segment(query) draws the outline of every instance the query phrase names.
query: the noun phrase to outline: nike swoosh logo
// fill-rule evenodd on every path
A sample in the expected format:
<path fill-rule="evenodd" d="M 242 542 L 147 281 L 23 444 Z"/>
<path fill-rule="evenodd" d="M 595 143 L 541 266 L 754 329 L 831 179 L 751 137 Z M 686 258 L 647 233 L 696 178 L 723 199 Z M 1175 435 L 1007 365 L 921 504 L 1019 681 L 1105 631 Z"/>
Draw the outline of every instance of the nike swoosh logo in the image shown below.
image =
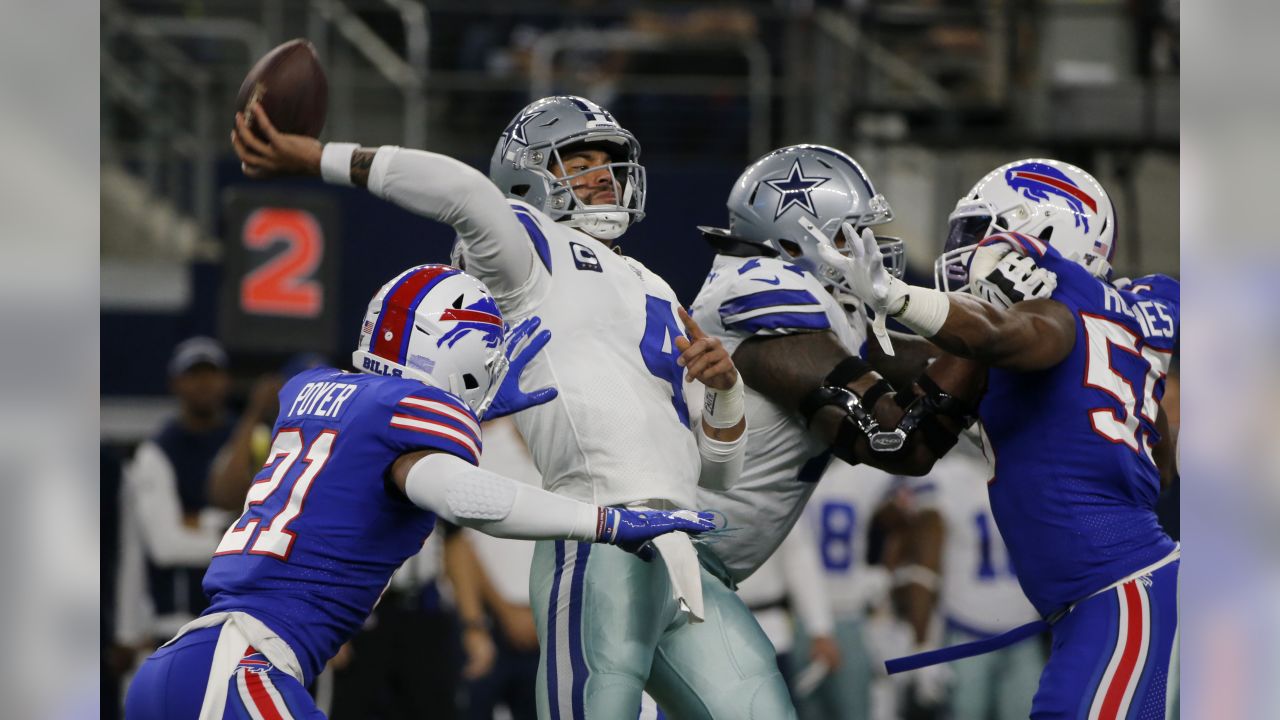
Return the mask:
<path fill-rule="evenodd" d="M 780 285 L 780 279 L 775 275 L 772 279 L 758 278 L 752 278 L 752 280 L 772 285 Z"/>

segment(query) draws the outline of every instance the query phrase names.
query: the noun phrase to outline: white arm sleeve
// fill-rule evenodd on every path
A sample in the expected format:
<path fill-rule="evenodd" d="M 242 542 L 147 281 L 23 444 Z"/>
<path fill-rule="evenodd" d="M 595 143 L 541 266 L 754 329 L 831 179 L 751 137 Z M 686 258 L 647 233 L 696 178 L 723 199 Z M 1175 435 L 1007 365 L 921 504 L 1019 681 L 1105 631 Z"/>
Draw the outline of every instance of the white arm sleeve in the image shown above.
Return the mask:
<path fill-rule="evenodd" d="M 803 513 L 777 552 L 784 554 L 783 571 L 791 606 L 799 619 L 804 625 L 808 634 L 815 637 L 830 636 L 834 635 L 834 617 L 819 563 L 819 552 L 812 529 Z"/>
<path fill-rule="evenodd" d="M 532 243 L 501 190 L 484 175 L 468 165 L 445 155 L 384 145 L 377 150 L 369 174 L 368 189 L 375 195 L 420 215 L 448 224 L 456 230 L 465 250 L 466 270 L 484 282 L 497 298 L 513 303 L 529 292 L 544 270 L 536 260 Z"/>
<path fill-rule="evenodd" d="M 733 486 L 741 476 L 743 468 L 749 427 L 734 441 L 720 441 L 707 436 L 700 420 L 695 431 L 701 462 L 701 472 L 698 484 L 712 490 L 724 491 Z"/>
<path fill-rule="evenodd" d="M 207 566 L 225 528 L 187 527 L 183 521 L 183 512 L 177 491 L 173 468 L 161 449 L 152 443 L 148 442 L 141 445 L 124 476 L 124 502 L 132 504 L 130 509 L 147 555 L 157 566 Z"/>
<path fill-rule="evenodd" d="M 591 542 L 596 541 L 601 512 L 599 507 L 557 495 L 474 466 L 448 453 L 433 453 L 417 461 L 409 471 L 405 486 L 406 494 L 413 503 L 454 524 L 472 528 L 496 537 L 533 540 L 544 539 L 567 539 Z"/>

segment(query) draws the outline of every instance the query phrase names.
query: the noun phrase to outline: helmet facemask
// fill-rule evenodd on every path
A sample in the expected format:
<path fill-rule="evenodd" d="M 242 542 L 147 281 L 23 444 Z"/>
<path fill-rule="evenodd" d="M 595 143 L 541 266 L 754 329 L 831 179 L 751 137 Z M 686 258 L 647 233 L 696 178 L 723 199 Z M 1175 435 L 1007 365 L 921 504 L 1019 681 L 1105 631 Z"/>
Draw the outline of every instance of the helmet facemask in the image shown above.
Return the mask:
<path fill-rule="evenodd" d="M 569 97 L 552 97 L 529 106 L 549 109 L 523 111 L 511 125 L 525 128 L 520 138 L 509 129 L 499 141 L 488 173 L 509 197 L 519 197 L 556 220 L 604 240 L 613 240 L 644 217 L 645 187 L 645 168 L 639 163 L 640 145 L 636 138 L 612 120 L 587 119 L 583 128 L 561 135 L 555 130 L 575 122 L 584 122 L 585 117 L 605 117 L 603 108 L 595 114 L 585 113 L 578 107 L 583 101 Z M 612 178 L 614 203 L 587 205 L 573 191 L 572 182 L 606 168 Z M 612 161 L 573 173 L 563 173 L 565 156 L 585 148 L 607 152 Z M 534 135 L 542 135 L 544 140 L 535 140 Z M 556 170 L 561 170 L 563 177 L 557 177 Z"/>
<path fill-rule="evenodd" d="M 552 146 L 549 168 L 557 168 L 562 173 L 558 176 L 548 168 L 552 181 L 547 203 L 549 214 L 563 224 L 580 229 L 598 239 L 611 240 L 621 235 L 631 223 L 644 217 L 645 172 L 643 166 L 632 160 L 629 145 L 608 141 Z M 603 171 L 608 171 L 615 203 L 585 204 L 574 189 L 576 181 L 583 178 L 593 178 Z M 563 157 L 585 149 L 599 149 L 611 155 L 611 162 L 570 173 L 566 172 Z"/>
<path fill-rule="evenodd" d="M 780 257 L 789 260 L 812 274 L 824 285 L 845 293 L 853 292 L 845 277 L 843 269 L 827 264 L 818 251 L 818 245 L 823 244 L 828 245 L 845 257 L 851 257 L 850 239 L 845 238 L 842 229 L 845 221 L 852 226 L 856 237 L 860 237 L 863 230 L 874 224 L 880 224 L 892 220 L 892 213 L 880 195 L 874 197 L 883 204 L 884 212 L 871 215 L 850 216 L 829 224 L 835 227 L 829 234 L 802 215 L 796 220 L 804 233 L 788 238 L 776 238 L 765 243 L 780 253 Z M 901 278 L 905 270 L 905 246 L 900 238 L 876 235 L 876 240 L 886 269 L 894 278 Z"/>

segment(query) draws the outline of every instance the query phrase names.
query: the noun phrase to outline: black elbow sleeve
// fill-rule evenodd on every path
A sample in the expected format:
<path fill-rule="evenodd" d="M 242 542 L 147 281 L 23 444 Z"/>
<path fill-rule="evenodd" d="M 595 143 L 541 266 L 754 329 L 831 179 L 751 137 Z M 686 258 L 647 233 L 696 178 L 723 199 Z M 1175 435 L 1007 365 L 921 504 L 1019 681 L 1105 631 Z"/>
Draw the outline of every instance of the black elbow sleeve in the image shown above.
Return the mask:
<path fill-rule="evenodd" d="M 928 375 L 923 375 L 916 381 L 924 393 L 903 404 L 904 416 L 893 433 L 904 443 L 913 432 L 919 432 L 922 441 L 934 457 L 942 457 L 956 444 L 959 431 L 969 426 L 975 419 L 973 410 L 969 404 L 945 392 Z M 941 421 L 941 417 L 948 417 L 956 423 L 956 430 L 948 429 Z"/>

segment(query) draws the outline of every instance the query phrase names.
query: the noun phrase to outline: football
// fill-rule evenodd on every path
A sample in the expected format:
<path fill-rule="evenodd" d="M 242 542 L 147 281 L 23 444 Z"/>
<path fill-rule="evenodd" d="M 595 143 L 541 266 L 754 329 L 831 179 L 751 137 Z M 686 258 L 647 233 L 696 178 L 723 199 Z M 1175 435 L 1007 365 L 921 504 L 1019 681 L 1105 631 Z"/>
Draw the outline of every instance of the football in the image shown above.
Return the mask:
<path fill-rule="evenodd" d="M 309 41 L 299 38 L 281 44 L 259 59 L 245 78 L 239 90 L 236 102 L 236 111 L 244 111 L 252 102 L 260 102 L 274 126 L 282 132 L 318 137 L 325 123 L 327 111 L 328 88 L 326 75 L 313 46 Z M 252 128 L 253 118 L 250 114 L 247 119 Z"/>

